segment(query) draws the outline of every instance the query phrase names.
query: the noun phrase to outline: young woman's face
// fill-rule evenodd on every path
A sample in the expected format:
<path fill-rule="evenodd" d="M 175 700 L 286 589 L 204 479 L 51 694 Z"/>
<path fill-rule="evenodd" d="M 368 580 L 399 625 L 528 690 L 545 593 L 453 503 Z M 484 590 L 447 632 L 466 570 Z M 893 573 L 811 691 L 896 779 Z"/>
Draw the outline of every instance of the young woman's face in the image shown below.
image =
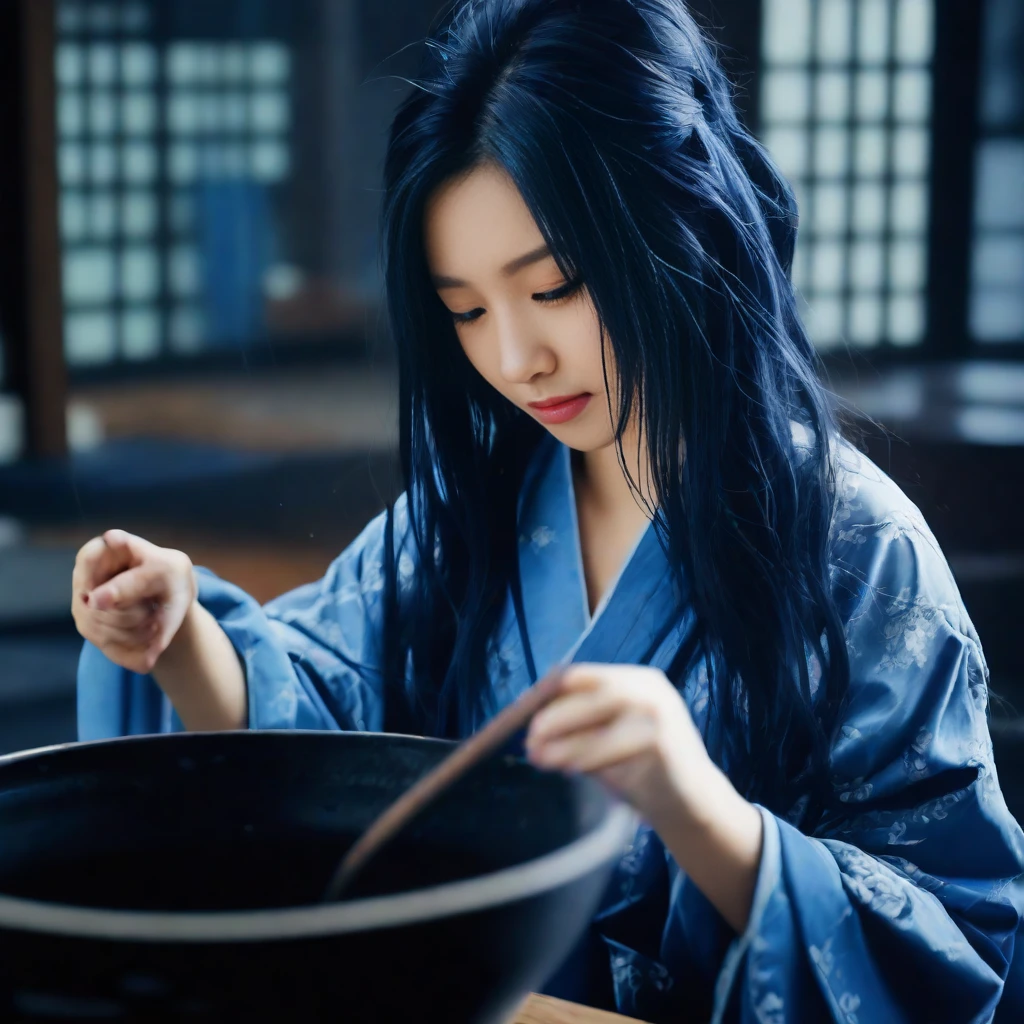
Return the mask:
<path fill-rule="evenodd" d="M 562 442 L 579 451 L 592 451 L 613 443 L 614 433 L 602 368 L 602 338 L 597 314 L 586 289 L 564 278 L 530 212 L 511 180 L 498 168 L 486 164 L 440 188 L 427 207 L 425 225 L 428 264 L 440 298 L 452 314 L 458 338 L 471 364 L 501 395 L 539 421 Z M 614 386 L 614 366 L 609 349 L 607 353 L 609 382 Z"/>

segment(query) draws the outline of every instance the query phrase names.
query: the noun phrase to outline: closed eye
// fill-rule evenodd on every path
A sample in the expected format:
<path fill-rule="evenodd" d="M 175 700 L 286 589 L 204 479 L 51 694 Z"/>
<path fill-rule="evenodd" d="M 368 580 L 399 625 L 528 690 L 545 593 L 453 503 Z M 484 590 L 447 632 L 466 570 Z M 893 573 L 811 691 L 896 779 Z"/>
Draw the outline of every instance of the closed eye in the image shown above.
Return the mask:
<path fill-rule="evenodd" d="M 536 293 L 531 297 L 538 301 L 547 303 L 556 302 L 569 297 L 579 291 L 582 286 L 582 280 L 578 278 L 567 282 L 558 288 L 547 292 Z"/>
<path fill-rule="evenodd" d="M 578 279 L 567 282 L 555 289 L 546 292 L 534 293 L 531 297 L 536 301 L 543 303 L 556 303 L 570 297 L 578 292 L 582 286 L 582 281 Z M 485 311 L 481 306 L 465 312 L 450 312 L 455 325 L 463 325 L 473 322 L 481 317 Z"/>
<path fill-rule="evenodd" d="M 484 308 L 477 308 L 464 313 L 451 312 L 453 320 L 457 325 L 469 323 L 479 318 L 484 312 Z"/>

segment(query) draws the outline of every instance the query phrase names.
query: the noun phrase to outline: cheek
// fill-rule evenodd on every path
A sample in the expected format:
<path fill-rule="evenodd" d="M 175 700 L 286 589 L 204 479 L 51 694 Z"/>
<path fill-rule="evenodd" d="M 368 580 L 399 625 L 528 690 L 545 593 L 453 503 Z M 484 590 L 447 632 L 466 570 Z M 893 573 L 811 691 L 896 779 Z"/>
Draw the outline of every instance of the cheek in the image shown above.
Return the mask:
<path fill-rule="evenodd" d="M 478 328 L 473 331 L 473 338 L 468 340 L 462 333 L 458 335 L 459 341 L 466 358 L 475 371 L 486 381 L 500 392 L 504 393 L 505 380 L 501 377 L 499 355 L 496 345 L 489 344 L 485 336 L 486 332 Z"/>
<path fill-rule="evenodd" d="M 604 357 L 604 361 L 610 380 L 613 376 L 613 355 L 610 342 L 603 333 L 596 311 L 588 299 L 581 315 L 581 333 L 585 338 L 588 357 L 597 368 L 597 372 L 601 373 L 602 359 L 602 352 Z"/>
<path fill-rule="evenodd" d="M 550 336 L 562 363 L 573 368 L 578 373 L 586 373 L 589 378 L 601 380 L 602 336 L 599 321 L 591 303 L 587 299 L 552 314 L 549 323 Z"/>

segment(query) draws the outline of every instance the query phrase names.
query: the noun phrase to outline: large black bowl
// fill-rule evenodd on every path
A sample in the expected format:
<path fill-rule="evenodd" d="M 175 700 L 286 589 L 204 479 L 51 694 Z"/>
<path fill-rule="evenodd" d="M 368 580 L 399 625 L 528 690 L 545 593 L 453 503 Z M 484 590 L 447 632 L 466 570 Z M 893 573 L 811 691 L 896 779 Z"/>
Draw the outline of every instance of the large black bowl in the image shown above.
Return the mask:
<path fill-rule="evenodd" d="M 633 828 L 632 816 L 590 781 L 542 773 L 513 758 L 492 760 L 450 792 L 368 869 L 347 901 L 323 906 L 318 900 L 336 859 L 384 806 L 449 751 L 447 743 L 401 736 L 299 732 L 242 732 L 139 737 L 63 746 L 0 758 L 0 1020 L 270 1021 L 286 1024 L 326 1021 L 502 1021 L 559 966 L 582 933 Z"/>

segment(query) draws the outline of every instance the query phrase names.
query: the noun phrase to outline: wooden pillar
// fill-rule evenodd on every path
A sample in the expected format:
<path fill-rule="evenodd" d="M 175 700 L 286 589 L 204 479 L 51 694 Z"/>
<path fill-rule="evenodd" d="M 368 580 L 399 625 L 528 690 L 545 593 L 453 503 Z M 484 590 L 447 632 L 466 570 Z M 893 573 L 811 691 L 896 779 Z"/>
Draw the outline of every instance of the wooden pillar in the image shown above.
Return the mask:
<path fill-rule="evenodd" d="M 938 359 L 962 358 L 970 354 L 969 308 L 973 230 L 974 197 L 981 83 L 984 3 L 935 4 L 935 45 L 933 65 L 932 140 L 928 275 L 929 285 L 927 343 L 929 354 Z"/>
<path fill-rule="evenodd" d="M 55 0 L 4 0 L 0 5 L 0 150 L 0 324 L 3 333 L 6 387 L 22 399 L 26 440 L 22 457 L 58 457 L 66 454 L 67 373 L 64 359 L 60 237 L 58 219 L 59 194 L 56 157 Z"/>
<path fill-rule="evenodd" d="M 688 6 L 702 28 L 711 34 L 721 47 L 717 55 L 734 86 L 736 107 L 741 120 L 748 130 L 756 134 L 760 127 L 759 95 L 761 60 L 761 37 L 763 25 L 763 0 L 688 0 Z"/>

